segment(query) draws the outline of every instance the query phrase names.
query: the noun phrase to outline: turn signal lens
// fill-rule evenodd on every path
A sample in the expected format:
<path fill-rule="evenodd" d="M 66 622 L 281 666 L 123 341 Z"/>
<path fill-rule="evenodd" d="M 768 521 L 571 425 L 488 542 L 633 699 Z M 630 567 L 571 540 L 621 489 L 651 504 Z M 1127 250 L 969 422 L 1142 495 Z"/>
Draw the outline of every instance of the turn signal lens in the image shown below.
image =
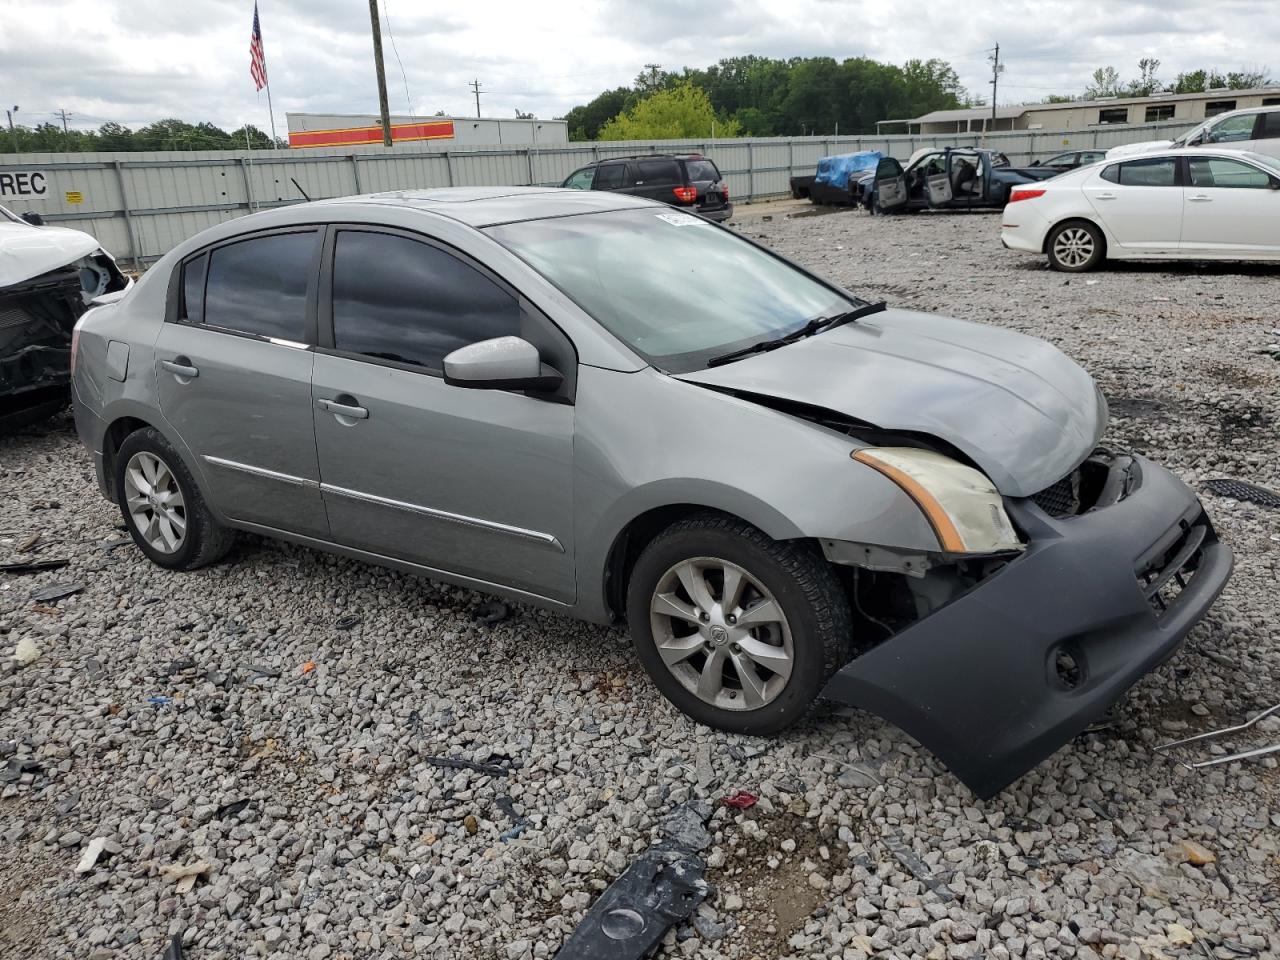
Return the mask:
<path fill-rule="evenodd" d="M 919 507 L 932 527 L 943 552 L 958 554 L 983 554 L 1024 549 L 1004 509 L 1002 497 L 988 478 L 979 471 L 935 452 L 916 448 L 886 448 L 857 449 L 850 454 L 853 459 L 878 471 L 899 486 Z"/>
<path fill-rule="evenodd" d="M 693 186 L 677 186 L 673 188 L 674 194 L 678 201 L 685 203 L 692 203 L 696 201 L 697 195 L 697 189 Z"/>

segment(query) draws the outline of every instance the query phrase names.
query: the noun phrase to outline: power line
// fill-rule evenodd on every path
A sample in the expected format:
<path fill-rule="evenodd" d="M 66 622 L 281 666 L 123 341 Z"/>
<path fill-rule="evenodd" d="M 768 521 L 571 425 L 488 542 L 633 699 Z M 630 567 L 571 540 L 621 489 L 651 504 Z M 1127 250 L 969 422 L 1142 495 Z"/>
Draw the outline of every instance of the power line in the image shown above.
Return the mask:
<path fill-rule="evenodd" d="M 387 6 L 386 0 L 382 0 L 383 4 L 383 18 L 386 23 L 388 37 L 391 43 L 396 59 L 401 71 L 406 93 L 406 99 L 410 117 L 416 121 L 416 116 L 413 109 L 413 105 L 406 73 L 397 48 Z"/>
<path fill-rule="evenodd" d="M 479 120 L 481 116 L 480 103 L 481 89 L 481 83 L 477 78 L 469 84 L 474 93 L 476 105 L 476 116 Z"/>
<path fill-rule="evenodd" d="M 52 113 L 52 115 L 60 117 L 63 126 L 64 136 L 68 134 L 68 117 L 75 116 L 64 109 L 60 109 Z"/>

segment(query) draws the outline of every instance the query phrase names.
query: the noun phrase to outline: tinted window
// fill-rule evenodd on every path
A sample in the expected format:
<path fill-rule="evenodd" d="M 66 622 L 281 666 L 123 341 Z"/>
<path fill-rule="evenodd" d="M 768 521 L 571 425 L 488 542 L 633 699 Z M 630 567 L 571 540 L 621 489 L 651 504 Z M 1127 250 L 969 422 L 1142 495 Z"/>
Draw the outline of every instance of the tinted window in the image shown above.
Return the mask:
<path fill-rule="evenodd" d="M 1172 158 L 1131 161 L 1119 165 L 1119 183 L 1123 185 L 1138 186 L 1176 186 L 1176 160 Z"/>
<path fill-rule="evenodd" d="M 1227 118 L 1207 132 L 1207 141 L 1215 143 L 1224 143 L 1252 139 L 1254 126 L 1257 118 L 1257 114 L 1244 114 Z"/>
<path fill-rule="evenodd" d="M 1120 165 L 1114 164 L 1103 169 L 1100 174 L 1101 178 L 1114 183 L 1120 183 L 1120 178 L 1119 173 Z"/>
<path fill-rule="evenodd" d="M 576 189 L 590 189 L 592 184 L 592 176 L 594 172 L 594 168 L 588 168 L 574 172 L 562 185 L 567 188 Z"/>
<path fill-rule="evenodd" d="M 714 163 L 708 160 L 689 160 L 685 162 L 689 182 L 718 181 L 722 178 Z"/>
<path fill-rule="evenodd" d="M 1260 139 L 1269 139 L 1280 138 L 1280 111 L 1273 111 L 1262 115 L 1260 132 L 1256 135 Z"/>
<path fill-rule="evenodd" d="M 313 265 L 317 235 L 315 231 L 259 237 L 215 249 L 211 254 L 205 297 L 204 323 L 247 333 L 299 342 L 305 340 L 306 296 Z"/>
<path fill-rule="evenodd" d="M 187 262 L 183 269 L 183 305 L 182 316 L 191 323 L 202 323 L 204 316 L 204 291 L 209 255 L 203 254 L 197 258 Z"/>
<path fill-rule="evenodd" d="M 444 356 L 462 346 L 499 336 L 520 335 L 518 300 L 475 269 L 450 254 L 432 246 L 403 237 L 367 232 L 341 231 L 336 239 L 332 299 L 335 347 L 339 350 L 441 370 Z"/>
<path fill-rule="evenodd" d="M 595 183 L 595 189 L 615 189 L 622 186 L 626 163 L 615 163 L 602 165 L 598 168 Z"/>
<path fill-rule="evenodd" d="M 677 162 L 672 159 L 642 159 L 637 162 L 638 173 L 637 179 L 646 183 L 682 183 Z"/>
<path fill-rule="evenodd" d="M 1237 161 L 1221 158 L 1190 158 L 1189 165 L 1191 184 L 1196 187 L 1240 188 L 1269 188 L 1271 181 L 1270 176 L 1254 167 Z"/>
<path fill-rule="evenodd" d="M 1099 124 L 1122 124 L 1128 122 L 1128 108 L 1108 108 L 1099 111 Z"/>

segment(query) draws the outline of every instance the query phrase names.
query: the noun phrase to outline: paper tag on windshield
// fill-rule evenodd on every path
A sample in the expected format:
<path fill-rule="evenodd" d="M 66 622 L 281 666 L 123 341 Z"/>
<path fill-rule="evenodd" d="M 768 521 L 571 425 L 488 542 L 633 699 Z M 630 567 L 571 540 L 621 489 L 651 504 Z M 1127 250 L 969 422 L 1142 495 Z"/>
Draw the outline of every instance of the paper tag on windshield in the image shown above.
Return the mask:
<path fill-rule="evenodd" d="M 656 214 L 657 218 L 676 226 L 702 225 L 705 221 L 685 213 L 674 212 Z"/>

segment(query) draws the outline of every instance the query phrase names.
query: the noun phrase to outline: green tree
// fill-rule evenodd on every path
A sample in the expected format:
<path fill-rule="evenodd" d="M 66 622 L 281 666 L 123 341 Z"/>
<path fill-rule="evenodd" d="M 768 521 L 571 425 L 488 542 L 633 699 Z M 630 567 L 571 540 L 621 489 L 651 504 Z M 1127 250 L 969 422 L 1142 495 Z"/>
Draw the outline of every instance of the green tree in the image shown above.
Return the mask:
<path fill-rule="evenodd" d="M 598 139 L 600 128 L 611 119 L 621 113 L 637 99 L 634 92 L 628 87 L 619 87 L 601 94 L 585 105 L 576 107 L 567 112 L 564 118 L 568 126 L 569 139 L 575 141 Z"/>
<path fill-rule="evenodd" d="M 1156 75 L 1161 63 L 1160 59 L 1152 58 L 1143 58 L 1138 63 L 1140 74 L 1137 79 L 1130 81 L 1127 92 L 1129 96 L 1140 97 L 1147 97 L 1160 90 L 1162 86 Z"/>
<path fill-rule="evenodd" d="M 714 122 L 716 136 L 735 137 L 740 132 L 736 121 L 716 118 L 711 102 L 704 91 L 687 82 L 682 82 L 675 86 L 658 91 L 643 99 L 605 124 L 598 133 L 601 140 L 673 139 L 711 136 Z"/>

